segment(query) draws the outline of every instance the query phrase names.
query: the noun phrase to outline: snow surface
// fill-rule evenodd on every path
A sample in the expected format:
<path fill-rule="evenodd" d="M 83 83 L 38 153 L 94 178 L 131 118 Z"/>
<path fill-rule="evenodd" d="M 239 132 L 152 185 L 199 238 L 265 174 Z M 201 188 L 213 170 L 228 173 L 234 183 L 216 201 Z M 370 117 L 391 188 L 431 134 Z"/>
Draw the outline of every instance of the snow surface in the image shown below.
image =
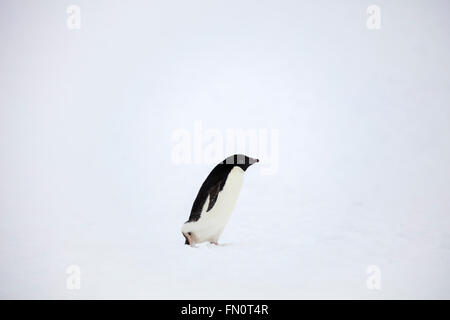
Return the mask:
<path fill-rule="evenodd" d="M 382 11 L 381 30 L 366 29 L 366 10 L 372 1 L 325 1 L 306 3 L 298 1 L 73 1 L 82 8 L 82 30 L 69 31 L 66 26 L 66 3 L 59 1 L 2 1 L 0 11 L 0 298 L 109 298 L 188 299 L 407 298 L 450 298 L 450 87 L 448 1 L 375 1 Z M 265 159 L 247 171 L 238 203 L 217 247 L 207 244 L 193 248 L 186 246 L 180 232 L 200 185 L 213 167 L 205 164 L 175 165 L 171 160 L 172 132 L 180 127 L 190 131 L 197 120 L 207 128 L 267 128 L 280 130 L 280 168 L 275 175 L 260 174 Z M 77 264 L 81 269 L 81 290 L 66 289 L 66 267 Z M 381 270 L 381 290 L 368 290 L 366 269 L 373 264 Z"/>

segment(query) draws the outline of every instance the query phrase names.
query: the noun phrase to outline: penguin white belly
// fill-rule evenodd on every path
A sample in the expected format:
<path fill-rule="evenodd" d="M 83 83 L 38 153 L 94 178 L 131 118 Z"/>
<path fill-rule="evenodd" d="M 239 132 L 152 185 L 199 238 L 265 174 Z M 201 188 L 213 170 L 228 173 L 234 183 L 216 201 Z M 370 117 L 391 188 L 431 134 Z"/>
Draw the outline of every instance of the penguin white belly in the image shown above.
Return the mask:
<path fill-rule="evenodd" d="M 183 227 L 183 232 L 191 232 L 194 242 L 197 243 L 208 241 L 216 243 L 230 217 L 239 195 L 243 181 L 244 171 L 239 167 L 234 167 L 230 172 L 223 188 L 219 193 L 215 205 L 210 211 L 206 212 L 210 199 L 208 198 L 203 207 L 200 219 L 194 222 L 186 223 Z"/>

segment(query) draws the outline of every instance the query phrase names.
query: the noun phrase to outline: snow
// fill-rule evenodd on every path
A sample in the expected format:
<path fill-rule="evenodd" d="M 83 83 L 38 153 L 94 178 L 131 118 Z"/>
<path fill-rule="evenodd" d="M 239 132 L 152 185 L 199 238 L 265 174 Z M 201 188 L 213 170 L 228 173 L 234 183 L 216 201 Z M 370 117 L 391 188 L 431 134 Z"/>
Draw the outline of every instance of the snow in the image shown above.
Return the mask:
<path fill-rule="evenodd" d="M 58 2 L 3 1 L 0 16 L 0 58 L 0 298 L 81 299 L 115 298 L 162 299 L 288 299 L 312 298 L 409 299 L 450 298 L 450 113 L 448 21 L 448 2 L 380 1 L 382 29 L 366 29 L 366 4 L 359 1 L 308 3 L 292 1 L 237 2 L 203 1 L 144 2 L 72 1 L 82 9 L 82 30 L 67 30 L 65 4 Z M 273 174 L 263 174 L 264 158 L 260 162 L 246 171 L 240 198 L 217 247 L 206 243 L 193 248 L 185 246 L 180 230 L 188 215 L 199 187 L 214 165 L 206 164 L 174 164 L 171 158 L 173 132 L 181 128 L 191 132 L 198 121 L 206 128 L 222 131 L 232 128 L 279 129 L 279 170 Z M 66 269 L 73 264 L 81 268 L 81 289 L 68 290 Z M 373 291 L 367 287 L 369 266 L 379 267 L 381 287 Z"/>

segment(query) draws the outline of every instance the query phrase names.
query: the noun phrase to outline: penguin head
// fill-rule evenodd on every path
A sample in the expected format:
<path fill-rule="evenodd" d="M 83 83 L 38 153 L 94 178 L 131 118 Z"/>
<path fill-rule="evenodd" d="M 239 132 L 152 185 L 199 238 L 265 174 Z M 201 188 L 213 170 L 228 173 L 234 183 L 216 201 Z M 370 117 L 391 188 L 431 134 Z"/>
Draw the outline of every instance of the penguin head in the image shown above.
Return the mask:
<path fill-rule="evenodd" d="M 259 159 L 255 159 L 242 154 L 236 154 L 226 158 L 222 163 L 226 165 L 237 166 L 239 166 L 242 170 L 246 171 L 247 168 L 255 163 L 259 162 Z"/>

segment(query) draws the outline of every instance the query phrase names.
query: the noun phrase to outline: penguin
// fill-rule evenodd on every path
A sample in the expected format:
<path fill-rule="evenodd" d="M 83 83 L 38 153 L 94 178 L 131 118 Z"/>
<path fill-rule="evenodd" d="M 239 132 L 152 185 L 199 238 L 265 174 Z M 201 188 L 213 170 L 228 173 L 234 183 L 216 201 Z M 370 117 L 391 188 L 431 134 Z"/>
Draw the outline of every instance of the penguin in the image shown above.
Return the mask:
<path fill-rule="evenodd" d="M 202 185 L 193 204 L 189 218 L 183 225 L 181 230 L 185 240 L 185 244 L 193 246 L 198 243 L 207 242 L 218 245 L 218 240 L 225 227 L 231 215 L 240 192 L 243 181 L 243 177 L 245 172 L 248 168 L 259 160 L 240 154 L 235 154 L 225 159 L 217 165 L 210 173 Z"/>

